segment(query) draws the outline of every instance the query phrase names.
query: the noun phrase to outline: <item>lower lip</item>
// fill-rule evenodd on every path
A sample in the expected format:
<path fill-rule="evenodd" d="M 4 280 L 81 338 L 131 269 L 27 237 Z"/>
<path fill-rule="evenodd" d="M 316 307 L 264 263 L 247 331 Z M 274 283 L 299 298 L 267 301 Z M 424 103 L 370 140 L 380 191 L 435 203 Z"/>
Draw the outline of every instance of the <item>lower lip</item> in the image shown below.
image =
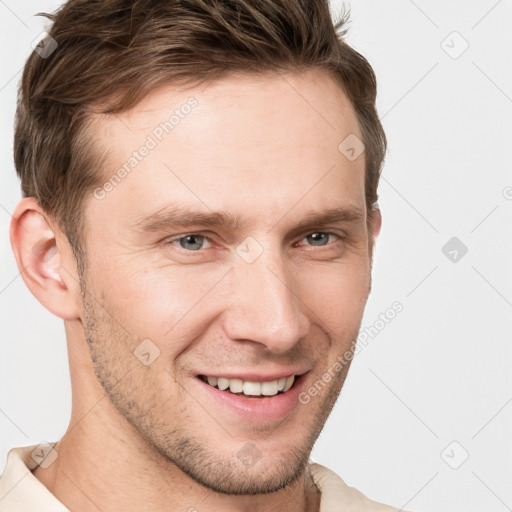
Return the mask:
<path fill-rule="evenodd" d="M 253 421 L 269 421 L 282 419 L 293 411 L 299 403 L 298 398 L 304 385 L 306 374 L 296 377 L 293 385 L 287 392 L 278 394 L 274 396 L 260 397 L 249 397 L 242 394 L 235 394 L 228 391 L 222 391 L 215 387 L 211 386 L 203 381 L 198 376 L 194 379 L 201 387 L 201 391 L 212 399 L 224 409 L 240 417 Z"/>

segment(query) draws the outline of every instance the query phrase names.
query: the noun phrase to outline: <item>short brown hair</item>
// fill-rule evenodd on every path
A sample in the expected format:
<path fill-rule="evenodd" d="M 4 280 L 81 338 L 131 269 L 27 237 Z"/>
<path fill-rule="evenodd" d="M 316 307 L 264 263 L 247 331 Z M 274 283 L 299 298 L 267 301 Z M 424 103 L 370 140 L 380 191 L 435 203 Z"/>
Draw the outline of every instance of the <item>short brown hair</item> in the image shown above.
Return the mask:
<path fill-rule="evenodd" d="M 300 71 L 311 68 L 324 69 L 339 83 L 355 108 L 365 146 L 365 184 L 367 209 L 377 201 L 377 188 L 386 148 L 386 138 L 375 108 L 376 82 L 374 72 L 366 59 L 343 41 L 348 14 L 344 14 L 334 23 L 326 0 L 70 0 L 54 14 L 42 14 L 53 22 L 48 34 L 59 46 L 48 56 L 34 50 L 27 60 L 19 89 L 14 142 L 14 160 L 24 196 L 34 196 L 41 206 L 58 224 L 67 237 L 79 262 L 86 255 L 82 243 L 84 202 L 87 194 L 102 182 L 102 173 L 97 171 L 101 159 L 87 130 L 92 108 L 102 105 L 101 113 L 116 113 L 131 108 L 152 89 L 167 82 L 202 83 L 233 72 L 262 73 L 277 71 Z"/>

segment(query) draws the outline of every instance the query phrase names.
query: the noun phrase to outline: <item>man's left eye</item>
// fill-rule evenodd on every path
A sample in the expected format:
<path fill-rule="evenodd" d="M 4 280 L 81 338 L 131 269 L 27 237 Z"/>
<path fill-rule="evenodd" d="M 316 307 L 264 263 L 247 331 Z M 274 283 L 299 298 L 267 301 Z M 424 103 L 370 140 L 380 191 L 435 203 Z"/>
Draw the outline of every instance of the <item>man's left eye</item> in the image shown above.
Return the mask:
<path fill-rule="evenodd" d="M 305 237 L 304 238 L 306 239 L 315 246 L 322 246 L 327 245 L 327 241 L 330 236 L 335 236 L 339 238 L 341 238 L 339 236 L 334 233 L 328 232 L 316 232 L 309 234 Z"/>

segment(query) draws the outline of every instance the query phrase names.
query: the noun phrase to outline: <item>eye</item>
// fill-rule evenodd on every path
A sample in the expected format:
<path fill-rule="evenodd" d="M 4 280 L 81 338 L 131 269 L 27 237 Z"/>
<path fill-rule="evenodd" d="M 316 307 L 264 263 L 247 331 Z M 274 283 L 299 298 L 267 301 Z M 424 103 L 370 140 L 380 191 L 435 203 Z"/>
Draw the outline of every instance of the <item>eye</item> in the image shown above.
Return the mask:
<path fill-rule="evenodd" d="M 305 239 L 314 246 L 318 247 L 328 245 L 328 238 L 334 236 L 341 240 L 341 236 L 331 232 L 326 232 L 318 231 L 309 234 L 302 239 Z"/>
<path fill-rule="evenodd" d="M 211 242 L 207 236 L 195 233 L 190 233 L 168 240 L 165 244 L 176 245 L 177 243 L 179 249 L 183 250 L 183 252 L 199 252 L 203 249 L 205 249 L 205 241 Z M 328 243 L 331 237 L 335 237 L 342 240 L 342 236 L 332 232 L 317 231 L 308 234 L 301 240 L 307 240 L 308 244 L 314 247 L 322 247 L 328 245 L 333 245 L 334 242 Z"/>
<path fill-rule="evenodd" d="M 198 234 L 188 234 L 167 241 L 168 244 L 173 244 L 177 241 L 181 248 L 189 252 L 196 252 L 204 248 L 204 240 L 210 240 L 206 236 Z"/>

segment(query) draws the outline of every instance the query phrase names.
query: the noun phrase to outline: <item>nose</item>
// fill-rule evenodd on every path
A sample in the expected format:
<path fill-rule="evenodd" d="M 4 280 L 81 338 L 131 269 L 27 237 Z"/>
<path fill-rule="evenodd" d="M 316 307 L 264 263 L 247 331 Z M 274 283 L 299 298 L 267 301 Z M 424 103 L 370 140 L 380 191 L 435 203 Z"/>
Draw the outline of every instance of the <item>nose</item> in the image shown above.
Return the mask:
<path fill-rule="evenodd" d="M 290 271 L 278 250 L 264 249 L 261 255 L 252 264 L 237 258 L 230 277 L 230 288 L 231 295 L 228 307 L 224 314 L 224 328 L 227 336 L 233 341 L 251 341 L 264 345 L 274 353 L 283 353 L 291 348 L 308 333 L 310 326 L 309 318 L 302 312 L 307 309 L 298 294 L 298 290 Z"/>

